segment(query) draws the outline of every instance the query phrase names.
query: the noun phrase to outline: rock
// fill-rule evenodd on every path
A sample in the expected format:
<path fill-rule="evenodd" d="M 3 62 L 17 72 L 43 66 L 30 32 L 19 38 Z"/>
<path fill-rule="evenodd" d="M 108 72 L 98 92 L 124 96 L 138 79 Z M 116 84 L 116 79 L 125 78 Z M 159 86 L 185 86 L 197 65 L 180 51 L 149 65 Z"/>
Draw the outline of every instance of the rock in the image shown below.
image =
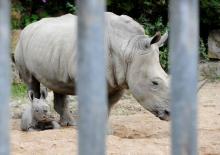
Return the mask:
<path fill-rule="evenodd" d="M 14 53 L 16 46 L 17 43 L 21 32 L 21 30 L 12 30 L 11 43 L 11 57 L 15 56 L 14 55 Z M 14 62 L 12 60 L 11 64 L 12 72 L 12 83 L 21 83 L 21 79 L 20 78 L 17 70 L 16 70 Z"/>
<path fill-rule="evenodd" d="M 14 53 L 16 46 L 16 45 L 18 41 L 20 36 L 21 30 L 12 30 L 11 43 L 11 53 Z"/>
<path fill-rule="evenodd" d="M 209 58 L 220 59 L 220 29 L 218 30 L 214 30 L 210 32 L 208 39 L 208 56 Z"/>
<path fill-rule="evenodd" d="M 11 63 L 12 75 L 12 79 L 11 83 L 17 84 L 18 83 L 22 83 L 22 80 L 20 79 L 19 74 L 16 68 L 15 69 L 15 65 L 12 61 Z"/>
<path fill-rule="evenodd" d="M 211 80 L 219 79 L 220 77 L 220 62 L 207 62 L 199 65 L 200 79 L 213 79 Z"/>
<path fill-rule="evenodd" d="M 10 117 L 13 119 L 17 119 L 21 118 L 22 112 L 23 112 L 25 108 L 28 103 L 28 101 L 26 100 L 20 101 L 22 100 L 13 100 L 15 101 L 11 101 L 10 104 Z"/>

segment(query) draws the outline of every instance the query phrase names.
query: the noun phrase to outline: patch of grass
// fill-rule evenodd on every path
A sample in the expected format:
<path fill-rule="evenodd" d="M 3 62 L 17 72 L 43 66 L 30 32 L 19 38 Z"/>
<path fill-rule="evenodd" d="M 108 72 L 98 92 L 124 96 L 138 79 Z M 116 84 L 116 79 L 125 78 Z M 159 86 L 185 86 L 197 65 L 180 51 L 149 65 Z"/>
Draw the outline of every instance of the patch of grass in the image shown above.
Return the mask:
<path fill-rule="evenodd" d="M 220 81 L 220 77 L 218 76 L 214 77 L 208 79 L 212 82 L 219 82 Z"/>
<path fill-rule="evenodd" d="M 11 92 L 12 98 L 22 98 L 26 97 L 27 93 L 27 86 L 25 84 L 21 83 L 17 84 L 12 84 L 11 88 Z"/>

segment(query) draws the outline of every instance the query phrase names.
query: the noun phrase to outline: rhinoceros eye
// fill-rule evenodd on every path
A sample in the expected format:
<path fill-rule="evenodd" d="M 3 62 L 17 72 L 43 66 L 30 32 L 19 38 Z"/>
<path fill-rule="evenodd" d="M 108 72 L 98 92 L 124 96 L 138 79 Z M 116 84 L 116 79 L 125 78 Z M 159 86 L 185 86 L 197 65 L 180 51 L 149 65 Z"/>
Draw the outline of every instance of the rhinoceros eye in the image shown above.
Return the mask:
<path fill-rule="evenodd" d="M 152 81 L 152 83 L 155 87 L 156 86 L 160 84 L 156 81 Z"/>
<path fill-rule="evenodd" d="M 40 112 L 37 110 L 35 110 L 35 112 Z"/>

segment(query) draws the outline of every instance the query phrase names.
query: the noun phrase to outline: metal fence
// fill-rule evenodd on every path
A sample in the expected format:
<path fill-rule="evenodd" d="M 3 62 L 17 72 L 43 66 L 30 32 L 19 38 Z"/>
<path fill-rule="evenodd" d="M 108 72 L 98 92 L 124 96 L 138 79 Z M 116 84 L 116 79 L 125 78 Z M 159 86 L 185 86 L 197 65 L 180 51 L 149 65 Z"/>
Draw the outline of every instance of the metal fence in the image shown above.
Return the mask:
<path fill-rule="evenodd" d="M 6 0 L 0 0 L 0 155 L 8 155 L 9 153 L 9 107 L 8 102 L 9 104 L 10 84 L 10 71 L 9 67 L 10 63 L 9 64 L 10 38 L 10 1 Z"/>
<path fill-rule="evenodd" d="M 78 90 L 79 112 L 80 116 L 79 127 L 79 155 L 101 155 L 105 154 L 105 141 L 107 114 L 107 99 L 105 73 L 105 65 L 104 29 L 104 13 L 105 7 L 104 0 L 79 0 L 78 37 L 78 87 L 77 85 Z"/>
<path fill-rule="evenodd" d="M 198 51 L 199 43 L 198 20 L 198 0 L 170 0 L 170 41 L 171 63 L 171 73 L 172 77 L 171 84 L 171 100 L 172 108 L 171 106 L 172 120 L 172 154 L 177 155 L 184 155 L 186 154 L 193 155 L 197 154 L 197 135 L 196 130 L 197 122 L 196 118 L 197 114 L 197 100 L 196 96 L 197 90 L 197 67 Z"/>
<path fill-rule="evenodd" d="M 104 21 L 105 4 L 104 0 L 79 0 L 78 42 L 79 57 L 78 80 L 78 93 L 80 118 L 79 129 L 79 155 L 101 155 L 105 154 L 105 141 L 107 114 L 107 97 L 105 75 Z M 172 155 L 192 155 L 197 154 L 197 135 L 196 128 L 197 124 L 196 117 L 197 113 L 196 106 L 197 99 L 196 95 L 197 77 L 197 61 L 199 37 L 198 32 L 198 0 L 170 0 L 170 30 L 171 72 L 172 78 L 171 83 L 172 109 Z M 8 108 L 10 87 L 10 82 L 9 55 L 10 51 L 9 47 L 10 39 L 10 0 L 0 0 L 0 155 L 5 155 L 10 154 L 9 148 L 9 112 Z"/>
<path fill-rule="evenodd" d="M 177 155 L 193 155 L 197 154 L 197 136 L 196 129 L 197 123 L 196 119 L 197 111 L 196 109 L 197 105 L 197 96 L 196 98 L 197 90 L 197 66 L 199 38 L 198 27 L 198 0 L 170 0 L 170 32 L 171 72 L 171 100 L 172 108 L 171 106 L 172 126 L 172 154 Z"/>

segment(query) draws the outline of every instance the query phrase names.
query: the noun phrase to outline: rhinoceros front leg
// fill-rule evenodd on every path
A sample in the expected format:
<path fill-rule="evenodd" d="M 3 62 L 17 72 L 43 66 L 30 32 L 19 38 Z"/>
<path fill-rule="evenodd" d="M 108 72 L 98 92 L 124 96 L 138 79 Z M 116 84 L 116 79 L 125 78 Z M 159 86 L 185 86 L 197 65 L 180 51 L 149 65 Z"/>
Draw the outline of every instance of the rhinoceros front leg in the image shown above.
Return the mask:
<path fill-rule="evenodd" d="M 119 90 L 114 92 L 113 92 L 108 95 L 108 115 L 110 115 L 111 110 L 114 105 L 118 102 L 123 95 L 124 91 L 123 90 Z"/>
<path fill-rule="evenodd" d="M 34 95 L 34 97 L 39 99 L 40 97 L 40 82 L 33 76 L 31 76 L 31 81 L 32 82 L 28 83 L 28 89 L 32 91 L 33 91 Z"/>
<path fill-rule="evenodd" d="M 112 93 L 111 92 L 108 96 L 108 117 L 109 117 L 112 107 L 119 101 L 122 96 L 124 92 L 123 90 L 120 90 L 116 91 Z M 107 134 L 109 135 L 113 135 L 114 131 L 111 124 L 110 123 L 109 121 L 108 123 Z"/>
<path fill-rule="evenodd" d="M 76 125 L 76 123 L 73 118 L 73 117 L 70 112 L 70 110 L 68 104 L 69 104 L 67 100 L 67 96 L 62 94 L 59 94 L 54 92 L 54 108 L 56 112 L 60 115 L 60 122 L 61 126 L 72 126 Z"/>

